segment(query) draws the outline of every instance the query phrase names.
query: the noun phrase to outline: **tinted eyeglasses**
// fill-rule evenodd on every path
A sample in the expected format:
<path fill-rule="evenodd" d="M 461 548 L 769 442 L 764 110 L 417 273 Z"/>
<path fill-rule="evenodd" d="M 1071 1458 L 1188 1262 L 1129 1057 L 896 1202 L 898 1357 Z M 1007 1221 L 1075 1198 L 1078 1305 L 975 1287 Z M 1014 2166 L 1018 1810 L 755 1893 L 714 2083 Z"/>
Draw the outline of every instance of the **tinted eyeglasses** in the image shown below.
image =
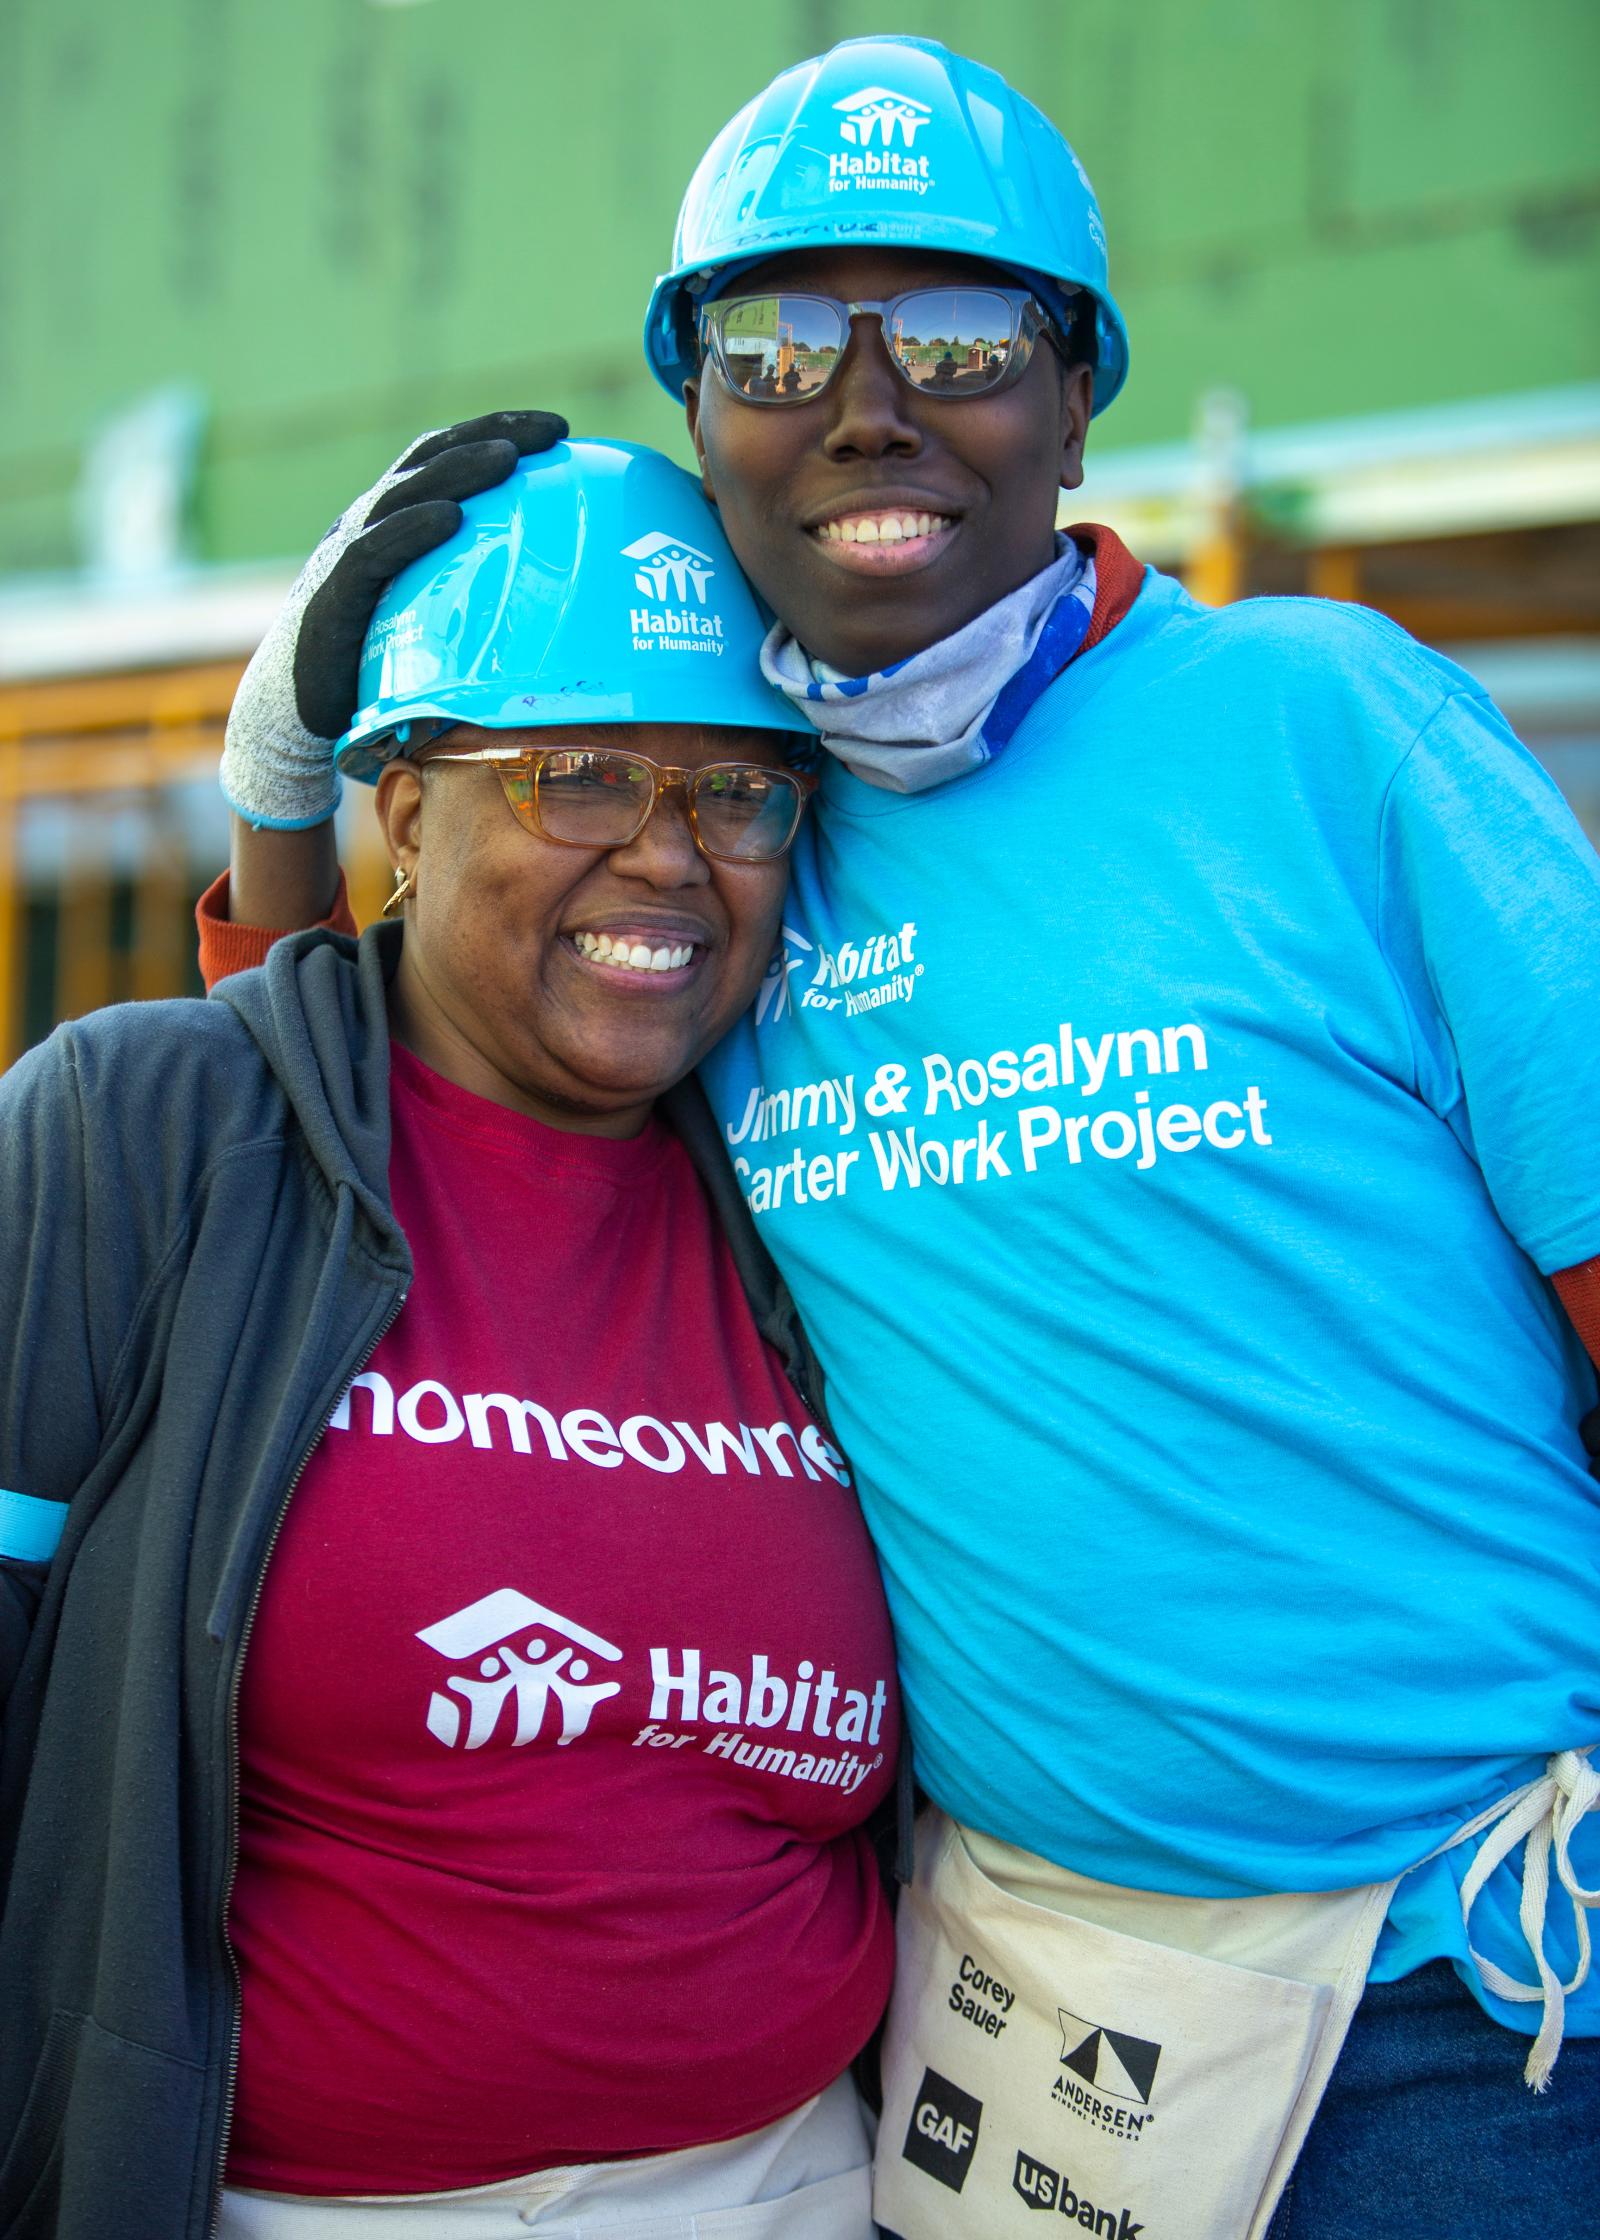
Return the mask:
<path fill-rule="evenodd" d="M 605 851 L 625 847 L 645 828 L 663 791 L 678 785 L 685 791 L 690 832 L 701 854 L 718 861 L 755 864 L 783 856 L 792 843 L 815 779 L 805 774 L 740 761 L 712 762 L 694 770 L 658 764 L 646 756 L 621 750 L 554 747 L 486 749 L 459 753 L 447 749 L 426 758 L 429 763 L 487 763 L 494 768 L 509 806 L 524 828 L 556 844 Z"/>
<path fill-rule="evenodd" d="M 784 292 L 731 296 L 703 304 L 698 318 L 701 346 L 730 390 L 742 401 L 773 406 L 811 402 L 829 386 L 848 346 L 852 320 L 865 314 L 878 319 L 891 363 L 909 385 L 924 395 L 951 400 L 991 394 L 1022 374 L 1041 335 L 1070 363 L 1069 346 L 1042 305 L 1024 290 L 987 287 L 922 288 L 879 300 L 847 300 L 821 294 Z"/>

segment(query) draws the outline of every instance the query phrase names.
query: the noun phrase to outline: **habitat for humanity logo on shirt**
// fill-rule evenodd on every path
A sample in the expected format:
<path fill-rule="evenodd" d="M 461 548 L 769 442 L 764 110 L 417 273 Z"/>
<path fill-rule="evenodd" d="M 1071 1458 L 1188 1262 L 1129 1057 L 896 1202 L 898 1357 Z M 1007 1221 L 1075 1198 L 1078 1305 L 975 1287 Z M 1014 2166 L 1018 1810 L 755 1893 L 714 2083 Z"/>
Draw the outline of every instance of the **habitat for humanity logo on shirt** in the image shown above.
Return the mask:
<path fill-rule="evenodd" d="M 644 1721 L 644 1665 L 637 1662 L 638 1704 L 620 1706 L 613 1734 L 631 1734 L 631 1747 L 674 1753 L 688 1749 L 767 1776 L 851 1793 L 883 1765 L 882 1730 L 889 1699 L 886 1675 L 850 1687 L 837 1670 L 806 1657 L 786 1671 L 761 1651 L 737 1669 L 716 1666 L 700 1647 L 656 1644 L 648 1649 L 649 1719 Z M 428 1696 L 424 1720 L 427 1733 L 452 1752 L 525 1747 L 544 1738 L 561 1749 L 587 1736 L 596 1708 L 622 1695 L 631 1674 L 623 1647 L 511 1585 L 499 1587 L 419 1630 L 415 1637 L 452 1668 Z"/>
<path fill-rule="evenodd" d="M 848 1017 L 889 1004 L 911 1002 L 925 967 L 914 955 L 918 930 L 915 922 L 906 920 L 896 929 L 872 929 L 831 949 L 819 945 L 786 922 L 756 999 L 757 1026 L 780 1020 L 791 1007 L 842 1011 Z"/>
<path fill-rule="evenodd" d="M 558 1746 L 566 1746 L 585 1733 L 596 1705 L 619 1694 L 621 1683 L 611 1678 L 588 1684 L 591 1656 L 613 1666 L 623 1658 L 621 1648 L 508 1586 L 488 1594 L 418 1632 L 417 1638 L 453 1664 L 474 1667 L 453 1672 L 428 1699 L 426 1730 L 448 1748 L 482 1749 L 503 1729 L 502 1712 L 510 1712 L 510 1746 L 523 1747 L 539 1738 L 552 1704 L 559 1712 Z"/>
<path fill-rule="evenodd" d="M 629 608 L 633 651 L 707 652 L 719 656 L 725 650 L 724 618 L 707 604 L 715 563 L 711 555 L 665 532 L 648 532 L 622 550 L 622 557 L 635 563 L 633 585 L 651 604 Z"/>

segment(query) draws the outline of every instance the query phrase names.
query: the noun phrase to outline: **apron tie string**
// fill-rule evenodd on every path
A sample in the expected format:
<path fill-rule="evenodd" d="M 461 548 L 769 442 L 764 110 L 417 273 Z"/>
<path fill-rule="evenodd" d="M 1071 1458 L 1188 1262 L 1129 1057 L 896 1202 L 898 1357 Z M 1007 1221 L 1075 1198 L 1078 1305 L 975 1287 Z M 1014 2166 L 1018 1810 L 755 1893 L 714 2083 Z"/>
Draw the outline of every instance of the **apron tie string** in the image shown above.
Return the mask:
<path fill-rule="evenodd" d="M 1585 1751 L 1566 1750 L 1549 1759 L 1546 1774 L 1484 1817 L 1491 1829 L 1463 1880 L 1460 1895 L 1469 1952 L 1487 1990 L 1514 2004 L 1543 2001 L 1543 2017 L 1525 2066 L 1525 2080 L 1537 2093 L 1546 2089 L 1563 2040 L 1565 1999 L 1586 1981 L 1592 1956 L 1587 1911 L 1600 1905 L 1600 1889 L 1588 1890 L 1577 1881 L 1570 1862 L 1571 1836 L 1586 1814 L 1600 1805 L 1600 1778 Z M 1473 1905 L 1486 1880 L 1520 1841 L 1526 1839 L 1519 1920 L 1539 1974 L 1537 1984 L 1523 1983 L 1483 1957 L 1470 1944 L 1470 1918 Z M 1577 1962 L 1571 1979 L 1563 1985 L 1545 1957 L 1544 1936 L 1552 1857 L 1557 1878 L 1572 1904 L 1576 1931 Z"/>

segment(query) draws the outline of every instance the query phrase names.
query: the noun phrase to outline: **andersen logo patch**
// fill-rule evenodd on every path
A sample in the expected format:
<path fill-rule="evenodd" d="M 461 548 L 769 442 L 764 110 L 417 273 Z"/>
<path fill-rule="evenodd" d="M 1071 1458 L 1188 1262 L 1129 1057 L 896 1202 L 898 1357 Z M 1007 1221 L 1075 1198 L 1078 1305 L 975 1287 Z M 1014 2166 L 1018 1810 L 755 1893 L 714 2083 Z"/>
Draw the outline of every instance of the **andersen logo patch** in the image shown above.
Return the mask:
<path fill-rule="evenodd" d="M 1092 2022 L 1068 2010 L 1057 2009 L 1063 2045 L 1049 2097 L 1098 2130 L 1123 2139 L 1137 2139 L 1153 2117 L 1149 2104 L 1162 2051 L 1160 2044 Z"/>
<path fill-rule="evenodd" d="M 1147 2106 L 1162 2049 L 1159 2044 L 1091 2023 L 1066 2010 L 1057 2010 L 1063 2037 L 1061 2064 L 1103 2093 Z"/>
<path fill-rule="evenodd" d="M 931 2068 L 925 2070 L 905 2139 L 902 2157 L 956 2193 L 962 2190 L 975 2152 L 982 2116 L 982 2103 Z"/>

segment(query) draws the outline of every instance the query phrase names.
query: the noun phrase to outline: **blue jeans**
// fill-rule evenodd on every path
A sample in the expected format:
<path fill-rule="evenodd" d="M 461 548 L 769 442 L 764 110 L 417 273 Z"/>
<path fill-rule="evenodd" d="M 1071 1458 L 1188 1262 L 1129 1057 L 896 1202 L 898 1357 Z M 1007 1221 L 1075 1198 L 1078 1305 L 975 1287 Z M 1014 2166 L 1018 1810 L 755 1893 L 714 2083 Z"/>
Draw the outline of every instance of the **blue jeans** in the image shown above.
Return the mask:
<path fill-rule="evenodd" d="M 1600 2230 L 1600 2037 L 1567 2039 L 1546 2093 L 1536 2096 L 1521 2080 L 1529 2040 L 1509 2032 L 1485 2015 L 1446 1962 L 1435 1962 L 1396 1982 L 1368 1987 L 1293 2176 L 1269 2228 L 1268 2240 L 1544 2240 L 1592 2240 Z"/>

